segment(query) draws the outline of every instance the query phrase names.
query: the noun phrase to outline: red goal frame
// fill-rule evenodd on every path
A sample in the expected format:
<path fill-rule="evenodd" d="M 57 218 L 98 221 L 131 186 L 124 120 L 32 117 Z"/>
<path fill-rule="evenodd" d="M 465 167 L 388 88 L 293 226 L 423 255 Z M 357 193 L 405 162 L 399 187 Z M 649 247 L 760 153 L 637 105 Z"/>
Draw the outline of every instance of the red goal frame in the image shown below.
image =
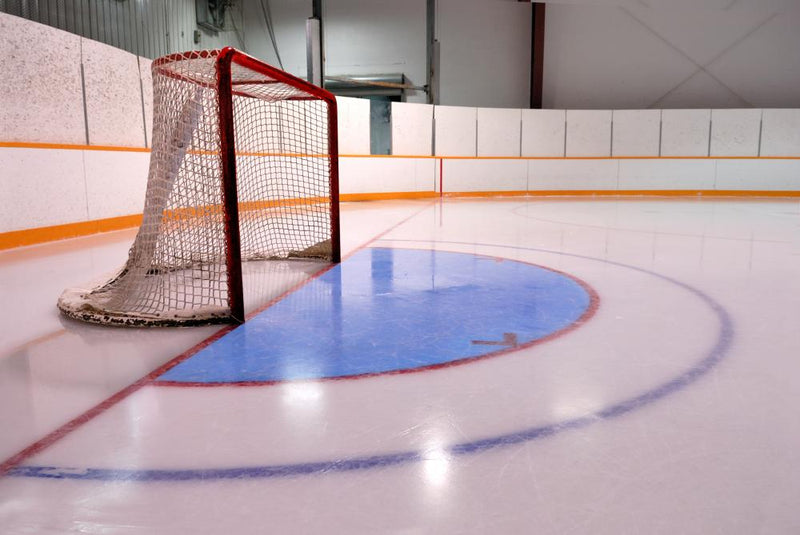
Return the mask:
<path fill-rule="evenodd" d="M 218 51 L 199 51 L 191 54 L 199 58 L 216 57 L 215 63 L 218 95 L 222 172 L 222 199 L 224 213 L 228 279 L 228 297 L 232 322 L 242 323 L 245 319 L 244 306 L 236 165 L 233 99 L 235 92 L 232 77 L 232 65 L 236 64 L 270 77 L 276 81 L 263 83 L 282 83 L 299 88 L 325 102 L 327 106 L 328 134 L 328 158 L 330 173 L 329 183 L 332 260 L 335 264 L 341 262 L 339 211 L 339 188 L 337 103 L 334 95 L 326 90 L 276 68 L 231 47 L 226 47 Z M 186 52 L 164 56 L 154 61 L 153 68 L 186 57 Z M 306 97 L 295 97 L 289 100 L 311 100 Z"/>

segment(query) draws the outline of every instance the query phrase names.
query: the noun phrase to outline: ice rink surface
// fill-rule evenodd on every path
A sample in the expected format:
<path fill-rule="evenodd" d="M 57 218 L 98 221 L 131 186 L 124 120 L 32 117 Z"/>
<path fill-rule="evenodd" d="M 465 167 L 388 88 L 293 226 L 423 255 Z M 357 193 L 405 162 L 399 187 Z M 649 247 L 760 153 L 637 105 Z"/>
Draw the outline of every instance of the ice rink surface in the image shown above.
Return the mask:
<path fill-rule="evenodd" d="M 796 200 L 506 198 L 368 202 L 342 205 L 343 264 L 318 277 L 322 265 L 303 262 L 249 264 L 245 280 L 252 319 L 238 333 L 222 327 L 135 329 L 92 326 L 60 317 L 54 304 L 62 290 L 108 274 L 123 264 L 134 230 L 0 252 L 0 467 L 0 533 L 232 533 L 370 533 L 707 534 L 800 533 L 800 203 Z M 257 315 L 262 305 L 292 287 L 298 288 Z"/>

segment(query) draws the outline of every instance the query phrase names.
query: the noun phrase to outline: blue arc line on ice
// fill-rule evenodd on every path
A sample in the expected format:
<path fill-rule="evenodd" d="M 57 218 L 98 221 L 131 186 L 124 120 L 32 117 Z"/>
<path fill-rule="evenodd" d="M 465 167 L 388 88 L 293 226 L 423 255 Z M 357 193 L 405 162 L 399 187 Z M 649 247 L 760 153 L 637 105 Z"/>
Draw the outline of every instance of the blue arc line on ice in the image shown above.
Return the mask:
<path fill-rule="evenodd" d="M 351 377 L 427 369 L 473 359 L 529 344 L 563 331 L 584 318 L 596 301 L 587 286 L 568 275 L 523 262 L 459 253 L 413 249 L 370 248 L 361 251 L 160 376 L 155 384 L 187 385 L 250 384 Z"/>
<path fill-rule="evenodd" d="M 473 244 L 507 249 L 543 252 L 596 261 L 650 275 L 691 293 L 712 310 L 719 323 L 718 336 L 712 348 L 692 367 L 648 391 L 585 416 L 543 426 L 533 427 L 502 435 L 450 445 L 446 450 L 452 456 L 468 455 L 548 437 L 564 431 L 585 427 L 598 422 L 619 417 L 655 402 L 686 387 L 706 374 L 727 355 L 734 337 L 734 326 L 729 314 L 718 302 L 700 290 L 670 277 L 641 268 L 603 259 L 551 250 L 489 244 Z M 332 460 L 279 465 L 249 466 L 234 468 L 176 470 L 140 470 L 23 466 L 11 469 L 6 475 L 20 477 L 116 481 L 185 481 L 239 479 L 281 478 L 391 467 L 426 460 L 425 452 L 418 450 Z M 442 244 L 459 242 L 437 242 Z"/>

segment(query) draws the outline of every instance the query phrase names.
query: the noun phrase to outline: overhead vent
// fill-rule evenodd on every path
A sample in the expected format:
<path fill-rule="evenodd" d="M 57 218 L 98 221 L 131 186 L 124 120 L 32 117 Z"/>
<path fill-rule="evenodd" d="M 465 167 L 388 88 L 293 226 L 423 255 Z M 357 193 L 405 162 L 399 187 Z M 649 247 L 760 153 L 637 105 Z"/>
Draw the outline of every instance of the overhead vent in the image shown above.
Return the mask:
<path fill-rule="evenodd" d="M 196 11 L 197 25 L 205 29 L 215 33 L 225 30 L 225 13 L 229 2 L 226 0 L 196 0 Z"/>

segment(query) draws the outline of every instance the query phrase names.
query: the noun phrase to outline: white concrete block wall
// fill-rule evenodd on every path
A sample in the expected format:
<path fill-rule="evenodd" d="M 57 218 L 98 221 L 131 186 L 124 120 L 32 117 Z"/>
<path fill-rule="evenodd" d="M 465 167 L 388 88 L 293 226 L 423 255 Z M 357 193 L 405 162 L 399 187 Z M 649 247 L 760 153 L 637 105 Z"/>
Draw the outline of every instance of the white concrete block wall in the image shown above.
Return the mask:
<path fill-rule="evenodd" d="M 391 112 L 392 154 L 408 156 L 425 155 L 432 156 L 433 144 L 433 118 L 434 106 L 426 104 L 392 102 Z"/>
<path fill-rule="evenodd" d="M 477 156 L 501 156 L 518 157 L 521 153 L 521 109 L 477 108 Z"/>
<path fill-rule="evenodd" d="M 477 109 L 469 107 L 447 106 L 436 106 L 434 112 L 435 152 L 436 156 L 477 156 Z"/>
<path fill-rule="evenodd" d="M 39 142 L 71 144 L 84 144 L 86 140 L 80 63 L 81 51 L 81 37 L 24 19 L 0 13 L 0 55 L 3 73 L 0 77 L 0 141 Z"/>
<path fill-rule="evenodd" d="M 501 108 L 526 108 L 530 95 L 529 88 L 530 78 L 529 73 L 531 44 L 531 4 L 514 1 L 484 0 L 436 0 L 436 38 L 439 43 L 439 68 L 437 74 L 440 102 L 447 105 Z M 418 0 L 406 0 L 402 2 L 365 2 L 369 4 L 425 4 Z M 396 48 L 403 44 L 389 41 L 391 47 Z"/>
<path fill-rule="evenodd" d="M 710 156 L 758 156 L 761 131 L 761 123 L 762 109 L 713 109 L 711 113 L 711 131 Z"/>
<path fill-rule="evenodd" d="M 765 156 L 775 157 L 786 156 L 800 156 L 800 109 L 765 109 L 763 111 L 760 155 Z"/>
<path fill-rule="evenodd" d="M 655 109 L 664 108 L 798 107 L 800 102 L 800 56 L 794 52 L 800 49 L 800 3 L 795 0 L 555 0 L 547 3 L 545 42 L 544 106 L 548 107 L 598 109 L 623 108 Z"/>
<path fill-rule="evenodd" d="M 565 153 L 566 127 L 566 110 L 552 110 L 522 109 L 521 113 L 522 127 L 521 156 L 528 157 L 563 157 Z"/>
<path fill-rule="evenodd" d="M 385 1 L 338 0 L 324 3 L 324 25 L 326 57 L 325 73 L 331 75 L 355 75 L 403 72 L 411 85 L 424 85 L 426 78 L 426 4 L 424 0 Z M 299 76 L 306 77 L 306 57 L 305 20 L 312 15 L 311 4 L 302 0 L 280 0 L 271 2 L 270 15 L 273 19 L 276 37 L 284 65 L 288 67 L 293 63 Z M 265 57 L 275 57 L 265 29 L 261 1 L 247 1 L 241 3 L 255 8 L 250 12 L 253 19 L 244 30 L 248 45 L 259 40 L 263 42 Z M 406 96 L 416 102 L 425 102 L 426 95 L 420 91 L 407 91 Z M 277 61 L 269 62 L 278 66 Z"/>
<path fill-rule="evenodd" d="M 711 120 L 711 110 L 702 109 L 692 110 L 677 110 L 671 109 L 662 111 L 661 124 L 661 156 L 680 156 L 684 157 L 709 155 L 709 147 Z"/>
<path fill-rule="evenodd" d="M 608 110 L 566 110 L 566 157 L 607 157 L 611 155 L 611 146 L 612 112 Z"/>
<path fill-rule="evenodd" d="M 660 152 L 661 132 L 661 110 L 614 110 L 612 116 L 612 156 L 658 156 Z"/>
<path fill-rule="evenodd" d="M 345 155 L 351 154 L 360 155 L 369 155 L 371 151 L 370 146 L 370 101 L 366 99 L 343 97 L 337 97 L 339 144 L 339 153 Z"/>

